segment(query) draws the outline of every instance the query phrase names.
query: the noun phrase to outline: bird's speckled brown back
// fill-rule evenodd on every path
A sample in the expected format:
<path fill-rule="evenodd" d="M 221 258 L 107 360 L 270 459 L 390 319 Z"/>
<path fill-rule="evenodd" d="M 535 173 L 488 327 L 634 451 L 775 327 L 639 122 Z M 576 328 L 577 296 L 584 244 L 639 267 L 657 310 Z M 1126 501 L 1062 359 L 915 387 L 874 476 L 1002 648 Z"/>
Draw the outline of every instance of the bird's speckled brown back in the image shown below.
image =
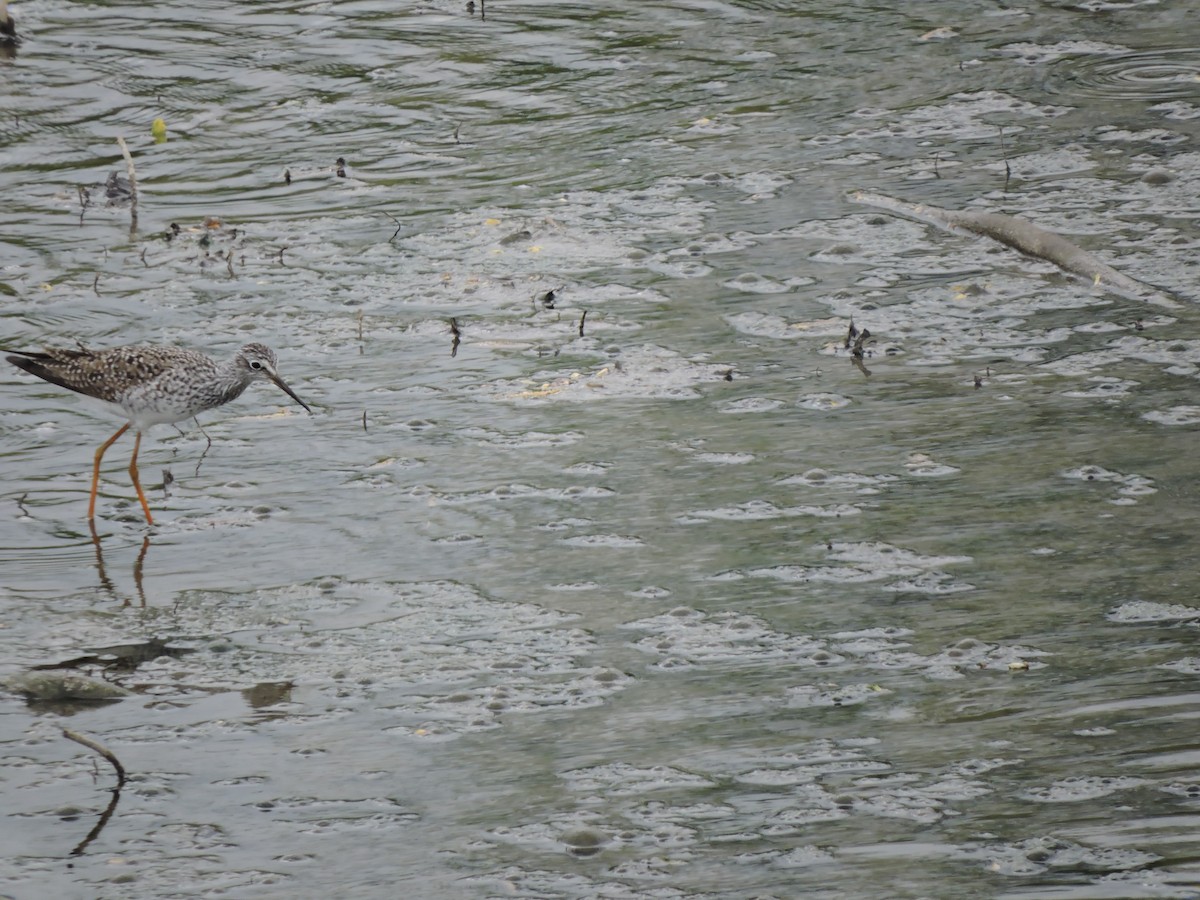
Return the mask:
<path fill-rule="evenodd" d="M 6 359 L 24 370 L 49 382 L 76 392 L 117 404 L 130 389 L 143 385 L 171 369 L 183 368 L 204 370 L 215 368 L 212 360 L 199 352 L 180 348 L 145 345 L 131 345 L 104 350 L 91 350 L 81 346 L 76 348 L 47 348 L 41 353 L 15 351 Z"/>

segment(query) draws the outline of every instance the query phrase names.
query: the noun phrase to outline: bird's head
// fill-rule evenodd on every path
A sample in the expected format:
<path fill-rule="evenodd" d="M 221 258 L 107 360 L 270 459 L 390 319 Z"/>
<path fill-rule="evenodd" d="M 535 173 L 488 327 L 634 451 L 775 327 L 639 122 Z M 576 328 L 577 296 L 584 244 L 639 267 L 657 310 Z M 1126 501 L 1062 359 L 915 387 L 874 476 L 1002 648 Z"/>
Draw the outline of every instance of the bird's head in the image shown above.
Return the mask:
<path fill-rule="evenodd" d="M 271 382 L 284 391 L 287 395 L 311 414 L 312 410 L 286 383 L 278 373 L 276 355 L 270 348 L 260 343 L 250 343 L 241 348 L 236 358 L 238 366 L 244 369 L 250 380 L 263 380 Z"/>

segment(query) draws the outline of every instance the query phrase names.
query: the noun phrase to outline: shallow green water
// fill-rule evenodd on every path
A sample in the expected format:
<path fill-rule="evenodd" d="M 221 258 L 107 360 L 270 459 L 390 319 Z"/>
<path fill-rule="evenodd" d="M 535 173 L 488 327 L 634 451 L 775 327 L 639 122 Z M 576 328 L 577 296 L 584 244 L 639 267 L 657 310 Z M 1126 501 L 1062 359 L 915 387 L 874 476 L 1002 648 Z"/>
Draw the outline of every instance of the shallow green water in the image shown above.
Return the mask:
<path fill-rule="evenodd" d="M 92 451 L 116 426 L 74 396 L 11 371 L 3 386 L 0 677 L 91 656 L 81 671 L 100 678 L 114 647 L 155 640 L 186 650 L 106 673 L 136 695 L 100 709 L 0 697 L 4 811 L 0 892 L 16 897 L 322 896 L 387 897 L 1196 897 L 1197 741 L 1195 398 L 1200 35 L 1185 3 L 999 9 L 988 3 L 806 9 L 783 3 L 488 4 L 485 22 L 456 2 L 119 6 L 29 1 L 13 9 L 25 41 L 2 67 L 0 289 L 6 344 L 169 342 L 225 355 L 252 338 L 278 349 L 282 373 L 317 413 L 308 418 L 267 387 L 201 419 L 206 431 L 159 429 L 143 447 L 142 469 L 159 524 L 147 532 L 124 470 L 131 444 L 109 452 L 95 548 L 84 521 Z M 1168 310 L 1094 292 L 1040 261 L 849 202 L 859 187 L 915 202 L 1024 215 L 1183 301 Z M 141 185 L 137 232 L 126 205 L 105 206 L 104 181 L 124 169 L 115 136 L 128 138 Z M 84 843 L 111 798 L 112 772 L 61 728 L 102 740 L 130 772 L 112 816 Z M 873 336 L 859 362 L 844 347 L 851 320 Z"/>

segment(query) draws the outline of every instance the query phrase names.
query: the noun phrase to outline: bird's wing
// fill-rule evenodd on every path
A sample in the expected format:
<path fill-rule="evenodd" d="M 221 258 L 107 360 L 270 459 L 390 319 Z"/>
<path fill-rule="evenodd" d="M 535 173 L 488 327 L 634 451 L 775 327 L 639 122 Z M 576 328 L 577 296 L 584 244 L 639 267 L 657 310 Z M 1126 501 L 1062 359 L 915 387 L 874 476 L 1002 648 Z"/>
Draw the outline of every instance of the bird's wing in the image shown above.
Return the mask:
<path fill-rule="evenodd" d="M 92 350 L 85 348 L 47 348 L 42 352 L 11 351 L 7 359 L 19 367 L 44 380 L 79 393 L 117 403 L 128 390 L 151 381 L 167 371 L 182 365 L 202 365 L 210 361 L 200 353 L 177 348 L 140 345 L 131 345 L 104 350 Z"/>

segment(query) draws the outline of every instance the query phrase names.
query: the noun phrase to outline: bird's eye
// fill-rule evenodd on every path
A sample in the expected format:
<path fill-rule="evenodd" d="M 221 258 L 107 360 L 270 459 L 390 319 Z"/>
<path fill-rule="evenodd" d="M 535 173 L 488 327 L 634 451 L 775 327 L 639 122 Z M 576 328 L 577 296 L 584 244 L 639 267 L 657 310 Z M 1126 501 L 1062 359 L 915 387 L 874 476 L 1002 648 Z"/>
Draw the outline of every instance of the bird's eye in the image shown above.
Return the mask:
<path fill-rule="evenodd" d="M 252 360 L 249 364 L 250 368 L 254 370 L 260 370 L 264 367 L 261 362 L 257 360 Z"/>

